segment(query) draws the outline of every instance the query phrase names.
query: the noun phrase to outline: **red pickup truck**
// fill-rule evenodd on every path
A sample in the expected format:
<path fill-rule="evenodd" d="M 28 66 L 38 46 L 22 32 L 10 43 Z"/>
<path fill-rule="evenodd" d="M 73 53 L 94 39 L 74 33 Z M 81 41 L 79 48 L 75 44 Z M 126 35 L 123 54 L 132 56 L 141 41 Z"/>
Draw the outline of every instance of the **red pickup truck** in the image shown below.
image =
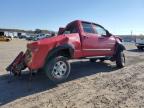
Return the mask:
<path fill-rule="evenodd" d="M 107 60 L 115 61 L 117 66 L 117 67 L 121 68 L 125 66 L 125 57 L 123 52 L 125 49 L 119 37 L 114 36 L 110 33 L 103 27 L 101 25 L 90 22 L 78 20 L 77 20 L 70 23 L 64 28 L 60 28 L 57 36 L 56 36 L 49 38 L 44 39 L 27 44 L 27 49 L 25 53 L 21 53 L 7 69 L 7 71 L 11 71 L 15 74 L 20 74 L 21 70 L 26 68 L 27 66 L 31 73 L 32 72 L 41 69 L 43 69 L 49 79 L 55 82 L 60 82 L 65 80 L 69 76 L 71 68 L 70 64 L 68 60 L 73 59 L 89 58 L 91 62 L 95 62 L 98 59 L 102 61 Z"/>

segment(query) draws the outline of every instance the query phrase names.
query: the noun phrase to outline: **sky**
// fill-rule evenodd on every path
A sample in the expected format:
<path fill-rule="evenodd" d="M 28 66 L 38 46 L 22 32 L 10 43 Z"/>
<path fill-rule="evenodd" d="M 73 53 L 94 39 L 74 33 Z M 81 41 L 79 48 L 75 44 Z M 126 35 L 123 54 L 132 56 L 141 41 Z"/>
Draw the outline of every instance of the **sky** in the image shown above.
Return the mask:
<path fill-rule="evenodd" d="M 97 23 L 103 26 L 107 29 L 113 34 L 120 34 L 120 35 L 133 33 L 134 34 L 144 34 L 144 0 L 0 0 L 0 28 L 12 28 L 29 30 L 33 30 L 38 28 L 41 29 L 45 29 L 57 31 L 59 27 L 65 27 L 67 23 L 71 22 L 71 21 L 79 19 L 79 20 L 83 20 Z"/>

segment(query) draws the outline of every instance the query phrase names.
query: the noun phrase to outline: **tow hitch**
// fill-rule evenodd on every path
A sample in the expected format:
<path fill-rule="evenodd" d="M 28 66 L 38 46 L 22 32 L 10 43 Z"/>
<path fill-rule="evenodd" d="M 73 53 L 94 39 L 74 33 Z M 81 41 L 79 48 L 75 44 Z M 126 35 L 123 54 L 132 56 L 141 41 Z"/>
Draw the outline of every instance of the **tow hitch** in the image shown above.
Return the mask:
<path fill-rule="evenodd" d="M 25 54 L 22 52 L 20 52 L 16 58 L 14 60 L 6 69 L 9 73 L 10 71 L 10 74 L 19 75 L 21 75 L 21 70 L 25 69 L 26 67 L 26 65 L 24 61 L 25 57 Z"/>

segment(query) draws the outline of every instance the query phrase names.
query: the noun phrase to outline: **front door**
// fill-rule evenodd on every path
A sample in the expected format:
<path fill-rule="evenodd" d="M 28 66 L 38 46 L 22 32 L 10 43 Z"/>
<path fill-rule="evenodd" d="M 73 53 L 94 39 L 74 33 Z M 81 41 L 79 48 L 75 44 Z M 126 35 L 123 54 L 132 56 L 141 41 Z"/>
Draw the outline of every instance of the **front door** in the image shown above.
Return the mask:
<path fill-rule="evenodd" d="M 98 41 L 98 45 L 99 55 L 111 56 L 113 53 L 115 46 L 115 41 L 116 43 L 115 38 L 114 36 L 109 36 L 107 32 L 104 28 L 99 25 L 93 24 L 93 26 L 94 30 L 97 35 Z"/>
<path fill-rule="evenodd" d="M 89 23 L 82 22 L 84 23 L 82 23 L 84 34 L 83 32 L 82 40 L 82 44 L 83 56 L 87 57 L 90 56 L 111 56 L 113 53 L 113 51 L 115 43 L 115 38 L 112 36 L 106 36 L 107 34 L 106 30 L 102 27 L 101 26 Z"/>

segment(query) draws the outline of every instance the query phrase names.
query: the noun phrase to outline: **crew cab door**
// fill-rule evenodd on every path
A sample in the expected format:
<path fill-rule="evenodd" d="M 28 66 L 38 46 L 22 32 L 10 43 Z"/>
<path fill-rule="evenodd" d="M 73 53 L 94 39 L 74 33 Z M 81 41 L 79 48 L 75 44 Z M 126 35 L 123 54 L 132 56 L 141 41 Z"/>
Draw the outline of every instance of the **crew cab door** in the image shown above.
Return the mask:
<path fill-rule="evenodd" d="M 83 56 L 87 57 L 90 56 L 111 56 L 113 53 L 113 51 L 115 43 L 115 38 L 112 36 L 106 36 L 108 35 L 106 30 L 102 27 L 101 26 L 90 23 L 82 22 L 83 33 L 82 36 L 82 46 Z"/>
<path fill-rule="evenodd" d="M 106 30 L 101 26 L 96 24 L 93 24 L 93 27 L 96 34 L 97 34 L 98 39 L 97 43 L 98 41 L 98 47 L 99 55 L 104 56 L 109 56 L 113 55 L 115 46 L 115 41 L 116 43 L 115 37 L 113 36 Z"/>
<path fill-rule="evenodd" d="M 80 23 L 83 25 L 81 25 L 82 31 L 81 29 L 82 33 L 81 35 L 82 45 L 82 49 L 83 55 L 84 57 L 93 56 L 97 56 L 97 50 L 95 49 L 98 49 L 98 37 L 96 33 L 95 35 L 95 32 L 91 23 L 84 22 Z"/>

